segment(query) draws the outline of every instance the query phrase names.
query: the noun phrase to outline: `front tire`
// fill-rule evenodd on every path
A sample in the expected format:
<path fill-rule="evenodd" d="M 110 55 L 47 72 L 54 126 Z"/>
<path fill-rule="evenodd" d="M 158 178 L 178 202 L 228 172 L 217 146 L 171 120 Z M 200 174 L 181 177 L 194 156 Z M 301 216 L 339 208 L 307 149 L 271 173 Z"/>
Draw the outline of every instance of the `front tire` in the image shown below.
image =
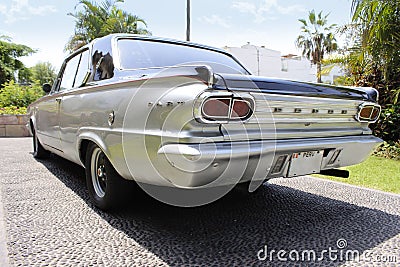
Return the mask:
<path fill-rule="evenodd" d="M 37 136 L 36 131 L 32 126 L 33 144 L 33 154 L 34 158 L 39 159 L 45 159 L 49 158 L 50 154 L 50 152 L 44 149 Z"/>
<path fill-rule="evenodd" d="M 126 187 L 124 189 L 124 184 L 128 183 L 116 171 L 102 150 L 96 145 L 92 143 L 88 146 L 87 150 L 85 163 L 86 173 L 86 182 L 89 193 L 89 195 L 95 206 L 103 210 L 108 210 L 117 208 L 122 201 Z"/>

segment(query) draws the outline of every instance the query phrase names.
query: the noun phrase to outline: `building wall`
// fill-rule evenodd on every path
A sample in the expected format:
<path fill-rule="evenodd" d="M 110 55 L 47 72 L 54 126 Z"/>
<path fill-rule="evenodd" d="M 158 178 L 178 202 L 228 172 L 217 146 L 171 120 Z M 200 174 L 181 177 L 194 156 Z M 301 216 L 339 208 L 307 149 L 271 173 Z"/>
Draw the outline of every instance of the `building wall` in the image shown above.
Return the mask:
<path fill-rule="evenodd" d="M 231 53 L 251 71 L 253 75 L 271 77 L 302 81 L 311 82 L 316 82 L 316 66 L 312 64 L 309 60 L 303 57 L 294 55 L 287 57 L 283 57 L 280 51 L 272 50 L 270 49 L 249 44 L 247 44 L 241 47 L 225 47 L 224 49 Z M 332 83 L 335 77 L 341 75 L 339 68 L 334 68 L 330 75 L 324 76 L 322 78 L 324 82 Z"/>
<path fill-rule="evenodd" d="M 284 78 L 286 79 L 304 81 L 311 82 L 315 82 L 316 80 L 316 66 L 312 64 L 311 63 L 311 62 L 303 57 L 297 57 L 293 58 L 282 58 L 282 67 L 283 65 L 282 71 L 280 75 L 280 78 Z"/>
<path fill-rule="evenodd" d="M 265 48 L 266 47 L 259 47 L 252 45 L 248 44 L 239 48 L 237 47 L 227 47 L 226 50 L 233 54 L 240 61 L 255 75 L 260 76 L 279 77 L 281 70 L 281 52 Z"/>

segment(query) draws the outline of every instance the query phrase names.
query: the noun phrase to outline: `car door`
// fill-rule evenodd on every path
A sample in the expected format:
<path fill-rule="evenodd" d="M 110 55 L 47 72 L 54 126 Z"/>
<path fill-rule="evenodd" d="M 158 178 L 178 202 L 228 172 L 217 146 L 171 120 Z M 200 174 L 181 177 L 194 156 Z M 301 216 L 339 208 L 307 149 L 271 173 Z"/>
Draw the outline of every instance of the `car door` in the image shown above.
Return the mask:
<path fill-rule="evenodd" d="M 39 137 L 42 144 L 50 147 L 57 150 L 60 149 L 60 143 L 58 127 L 58 120 L 59 112 L 58 108 L 60 99 L 57 93 L 56 94 L 53 90 L 48 96 L 44 97 L 42 101 L 38 103 L 36 111 L 36 123 L 35 127 L 36 133 Z"/>
<path fill-rule="evenodd" d="M 62 149 L 60 133 L 60 109 L 64 93 L 72 88 L 80 58 L 80 54 L 71 57 L 64 63 L 62 68 L 49 96 L 45 100 L 41 102 L 38 108 L 38 130 L 44 144 L 62 153 Z"/>
<path fill-rule="evenodd" d="M 82 117 L 87 104 L 83 102 L 83 96 L 79 90 L 75 90 L 85 85 L 86 82 L 90 74 L 89 70 L 90 56 L 89 49 L 86 49 L 77 55 L 78 64 L 77 64 L 74 78 L 72 83 L 69 84 L 70 89 L 65 92 L 60 103 L 60 115 L 59 119 L 60 127 L 60 134 L 62 149 L 67 158 L 74 161 L 76 156 L 76 145 L 78 130 L 82 122 Z"/>

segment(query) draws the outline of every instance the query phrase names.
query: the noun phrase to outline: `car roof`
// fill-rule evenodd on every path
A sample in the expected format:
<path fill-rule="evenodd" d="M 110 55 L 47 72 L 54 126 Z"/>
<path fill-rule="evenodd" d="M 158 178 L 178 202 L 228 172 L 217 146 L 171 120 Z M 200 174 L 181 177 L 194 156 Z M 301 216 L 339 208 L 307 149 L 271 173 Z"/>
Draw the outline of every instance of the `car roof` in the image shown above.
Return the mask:
<path fill-rule="evenodd" d="M 226 54 L 230 55 L 230 53 L 223 49 L 210 46 L 202 44 L 191 42 L 179 40 L 167 38 L 152 36 L 134 34 L 124 33 L 114 33 L 100 38 L 94 39 L 89 45 L 88 43 L 89 46 L 101 39 L 103 40 L 108 38 L 111 42 L 112 39 L 126 38 L 130 38 L 138 40 L 145 40 L 162 42 L 166 42 L 176 44 L 186 45 L 215 51 Z"/>
<path fill-rule="evenodd" d="M 135 34 L 123 33 L 113 33 L 115 34 L 110 34 L 103 37 L 97 38 L 93 40 L 89 43 L 79 48 L 68 55 L 64 59 L 64 63 L 75 55 L 85 50 L 94 46 L 96 42 L 103 41 L 107 41 L 111 43 L 113 39 L 120 39 L 129 38 L 137 40 L 143 40 L 159 42 L 163 42 L 180 45 L 184 45 L 193 47 L 198 48 L 205 49 L 221 53 L 233 58 L 250 74 L 252 73 L 240 63 L 232 54 L 227 51 L 223 49 L 197 43 L 179 40 L 167 38 L 152 36 Z"/>

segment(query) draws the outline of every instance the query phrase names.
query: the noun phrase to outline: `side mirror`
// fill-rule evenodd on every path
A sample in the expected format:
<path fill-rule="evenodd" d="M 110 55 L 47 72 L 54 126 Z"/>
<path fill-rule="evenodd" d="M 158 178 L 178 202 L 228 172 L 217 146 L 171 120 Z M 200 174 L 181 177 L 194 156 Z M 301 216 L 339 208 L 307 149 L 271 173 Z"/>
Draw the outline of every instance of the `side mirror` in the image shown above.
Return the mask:
<path fill-rule="evenodd" d="M 51 89 L 52 89 L 52 86 L 50 84 L 46 83 L 44 83 L 42 88 L 44 92 L 49 93 L 50 93 Z"/>

